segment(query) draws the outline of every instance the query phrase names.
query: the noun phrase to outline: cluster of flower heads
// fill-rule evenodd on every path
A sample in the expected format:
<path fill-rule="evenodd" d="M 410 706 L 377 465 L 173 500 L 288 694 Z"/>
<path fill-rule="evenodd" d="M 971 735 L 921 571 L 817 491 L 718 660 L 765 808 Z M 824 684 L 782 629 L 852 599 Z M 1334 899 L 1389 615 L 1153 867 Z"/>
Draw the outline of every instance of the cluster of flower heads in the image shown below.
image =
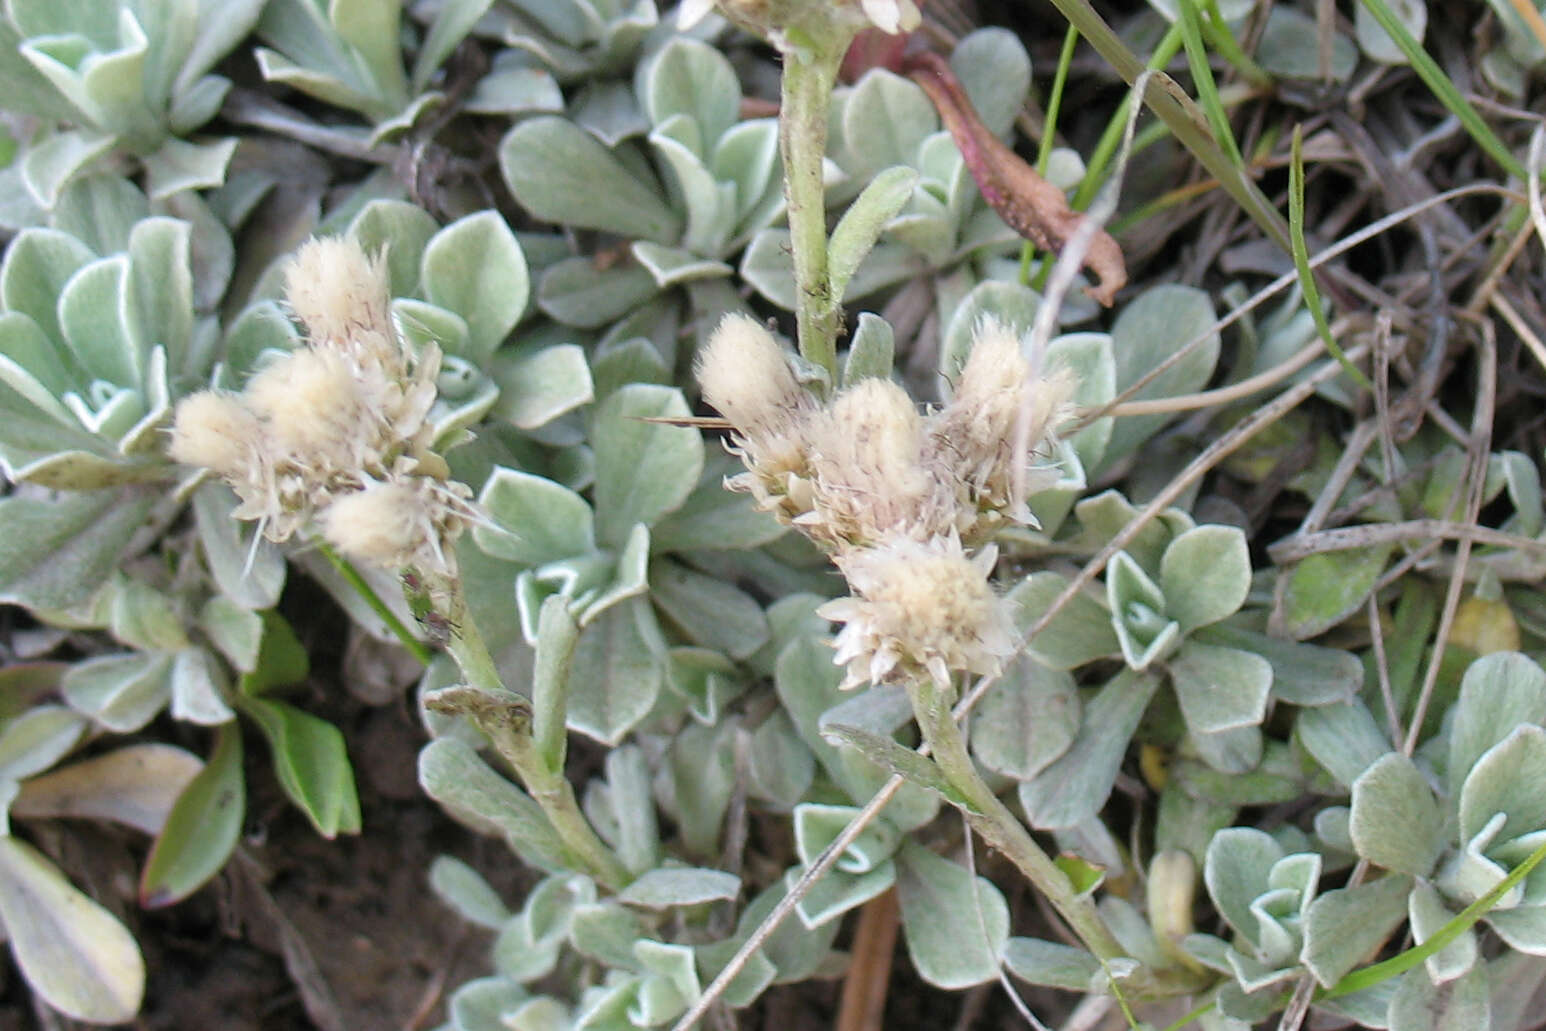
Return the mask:
<path fill-rule="evenodd" d="M 168 453 L 177 461 L 210 469 L 231 485 L 241 500 L 235 516 L 260 521 L 264 536 L 279 542 L 310 526 L 347 555 L 396 571 L 410 568 L 447 577 L 454 573 L 453 543 L 471 512 L 466 486 L 449 480 L 445 461 L 431 450 L 429 412 L 435 400 L 441 353 L 431 344 L 414 357 L 401 342 L 391 322 L 389 289 L 384 254 L 372 259 L 351 239 L 318 239 L 303 246 L 286 271 L 286 297 L 308 332 L 310 343 L 268 363 L 237 393 L 206 389 L 179 403 Z"/>
<path fill-rule="evenodd" d="M 847 666 L 844 688 L 926 674 L 948 691 L 952 670 L 992 675 L 1014 648 L 1011 614 L 989 582 L 997 552 L 990 539 L 1008 523 L 1033 524 L 1025 499 L 1058 476 L 1041 462 L 1054 426 L 1067 414 L 1073 383 L 1067 375 L 1035 376 L 1014 333 L 993 319 L 983 319 L 951 400 L 937 411 L 921 412 L 902 387 L 886 379 L 861 379 L 824 404 L 798 383 L 778 342 L 752 318 L 732 315 L 723 320 L 699 358 L 697 372 L 705 399 L 735 427 L 733 448 L 748 470 L 727 480 L 727 487 L 752 494 L 759 507 L 800 531 L 833 557 L 854 595 L 824 605 L 819 614 L 845 624 L 838 637 L 836 662 Z"/>
<path fill-rule="evenodd" d="M 683 0 L 677 11 L 678 28 L 685 30 L 693 26 L 717 6 L 726 18 L 750 31 L 777 41 L 791 28 L 834 22 L 847 25 L 851 31 L 874 27 L 888 33 L 910 32 L 920 25 L 921 15 L 913 0 Z"/>

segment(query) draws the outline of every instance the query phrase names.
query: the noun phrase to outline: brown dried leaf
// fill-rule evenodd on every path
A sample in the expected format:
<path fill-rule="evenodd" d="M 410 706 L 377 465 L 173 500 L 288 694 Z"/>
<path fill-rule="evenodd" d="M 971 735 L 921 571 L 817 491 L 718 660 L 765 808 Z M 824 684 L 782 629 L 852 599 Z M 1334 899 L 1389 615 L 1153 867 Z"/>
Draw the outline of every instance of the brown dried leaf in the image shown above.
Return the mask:
<path fill-rule="evenodd" d="M 933 102 L 983 196 L 1010 228 L 1042 249 L 1059 254 L 1088 216 L 1070 209 L 1064 194 L 988 130 L 977 114 L 961 83 L 942 56 L 923 52 L 906 61 L 912 79 L 920 85 Z M 1103 305 L 1109 307 L 1127 279 L 1122 253 L 1115 239 L 1101 229 L 1095 233 L 1081 262 L 1099 279 L 1097 285 L 1085 291 Z"/>

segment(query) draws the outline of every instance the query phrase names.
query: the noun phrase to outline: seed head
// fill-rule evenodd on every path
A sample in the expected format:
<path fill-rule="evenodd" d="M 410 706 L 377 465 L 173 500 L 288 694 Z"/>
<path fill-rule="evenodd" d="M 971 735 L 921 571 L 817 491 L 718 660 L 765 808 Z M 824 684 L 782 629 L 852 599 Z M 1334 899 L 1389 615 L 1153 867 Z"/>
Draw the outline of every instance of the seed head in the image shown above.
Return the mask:
<path fill-rule="evenodd" d="M 256 417 L 234 395 L 206 389 L 186 397 L 177 405 L 168 453 L 175 460 L 185 464 L 206 467 L 224 477 L 237 475 L 248 467 L 262 439 L 262 429 Z"/>
<path fill-rule="evenodd" d="M 363 331 L 375 332 L 385 338 L 392 337 L 390 314 L 390 289 L 384 252 L 369 258 L 357 241 L 349 238 L 316 238 L 301 247 L 285 271 L 285 294 L 292 308 L 306 326 L 313 344 L 328 340 L 346 340 Z"/>

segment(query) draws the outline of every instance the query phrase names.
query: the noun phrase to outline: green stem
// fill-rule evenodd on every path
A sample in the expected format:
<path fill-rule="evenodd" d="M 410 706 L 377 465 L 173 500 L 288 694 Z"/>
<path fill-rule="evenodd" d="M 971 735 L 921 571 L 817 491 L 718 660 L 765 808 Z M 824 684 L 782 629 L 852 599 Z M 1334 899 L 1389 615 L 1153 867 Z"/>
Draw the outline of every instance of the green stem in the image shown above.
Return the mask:
<path fill-rule="evenodd" d="M 978 773 L 948 702 L 925 675 L 908 685 L 914 713 L 937 766 L 970 807 L 961 809 L 975 831 L 1011 860 L 1054 907 L 1090 951 L 1105 966 L 1111 961 L 1129 955 L 1105 924 L 1091 896 L 1080 892 Z M 1144 990 L 1163 995 L 1182 994 L 1198 990 L 1203 984 L 1185 971 L 1149 971 L 1147 980 L 1139 982 Z M 1111 986 L 1121 1000 L 1120 987 L 1113 981 Z"/>
<path fill-rule="evenodd" d="M 417 661 L 426 666 L 433 660 L 433 653 L 426 644 L 413 635 L 392 610 L 348 560 L 343 557 L 330 544 L 318 537 L 315 542 L 321 553 L 340 575 L 359 595 Z"/>
<path fill-rule="evenodd" d="M 831 94 L 847 39 L 834 46 L 829 42 L 784 52 L 780 121 L 780 142 L 784 166 L 786 202 L 796 280 L 798 339 L 801 356 L 827 372 L 831 383 L 837 382 L 836 341 L 840 318 L 840 298 L 833 297 L 829 274 L 823 169 Z"/>
<path fill-rule="evenodd" d="M 448 615 L 454 630 L 448 648 L 467 683 L 478 693 L 478 701 L 460 707 L 489 737 L 498 752 L 508 762 L 579 865 L 610 891 L 619 891 L 633 879 L 628 869 L 590 826 L 562 769 L 549 768 L 534 738 L 529 704 L 504 686 L 493 659 L 456 583 Z"/>

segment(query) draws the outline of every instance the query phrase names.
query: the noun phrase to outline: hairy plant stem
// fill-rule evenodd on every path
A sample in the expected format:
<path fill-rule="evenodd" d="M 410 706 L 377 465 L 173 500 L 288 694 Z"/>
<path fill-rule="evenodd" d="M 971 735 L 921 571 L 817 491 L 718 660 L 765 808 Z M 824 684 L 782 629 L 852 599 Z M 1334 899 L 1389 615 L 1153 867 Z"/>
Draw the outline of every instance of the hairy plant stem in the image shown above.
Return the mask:
<path fill-rule="evenodd" d="M 619 891 L 633 879 L 628 869 L 591 827 L 562 768 L 552 769 L 542 758 L 533 734 L 530 705 L 525 698 L 505 688 L 491 655 L 467 607 L 459 582 L 453 582 L 447 616 L 454 630 L 447 647 L 476 698 L 459 699 L 454 708 L 468 716 L 487 735 L 501 756 L 509 763 L 532 798 L 536 801 L 578 865 L 610 891 Z"/>
<path fill-rule="evenodd" d="M 908 686 L 914 713 L 935 763 L 966 804 L 956 803 L 974 830 L 1012 861 L 1053 906 L 1087 948 L 1104 965 L 1128 954 L 1105 924 L 1091 896 L 1080 892 L 978 773 L 948 702 L 927 675 L 914 678 Z M 1187 971 L 1146 970 L 1125 982 L 1142 993 L 1163 996 L 1195 991 L 1204 983 Z"/>
<path fill-rule="evenodd" d="M 779 133 L 784 170 L 787 211 L 796 281 L 798 340 L 801 356 L 827 372 L 830 382 L 837 382 L 836 341 L 841 315 L 840 298 L 833 296 L 829 273 L 823 171 L 831 93 L 848 38 L 841 33 L 839 41 L 819 40 L 784 52 Z"/>

